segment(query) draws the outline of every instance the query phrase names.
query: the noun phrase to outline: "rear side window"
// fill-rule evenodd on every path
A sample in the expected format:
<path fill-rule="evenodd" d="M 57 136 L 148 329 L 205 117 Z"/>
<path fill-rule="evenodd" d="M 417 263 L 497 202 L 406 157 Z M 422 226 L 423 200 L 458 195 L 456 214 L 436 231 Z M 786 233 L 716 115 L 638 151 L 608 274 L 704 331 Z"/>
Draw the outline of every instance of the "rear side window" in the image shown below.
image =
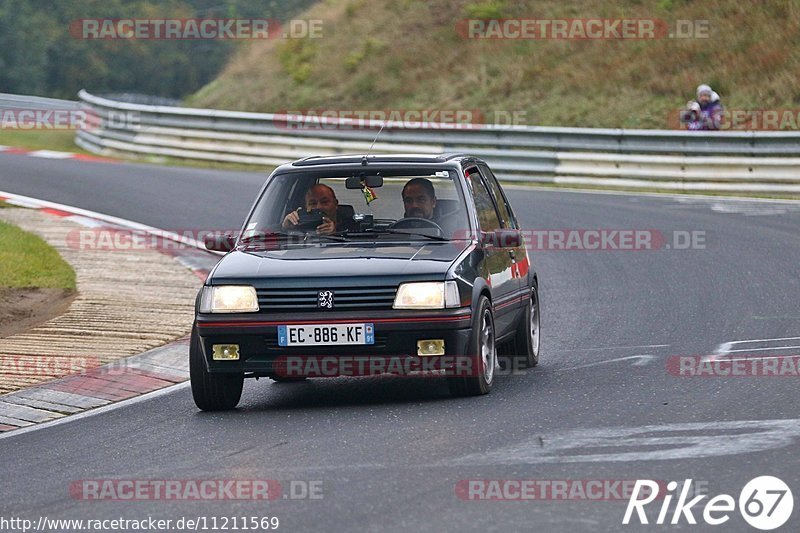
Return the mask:
<path fill-rule="evenodd" d="M 474 167 L 466 171 L 467 176 L 466 180 L 472 192 L 479 221 L 481 231 L 489 232 L 501 228 L 501 223 L 495 206 L 490 193 L 483 181 L 477 168 Z"/>

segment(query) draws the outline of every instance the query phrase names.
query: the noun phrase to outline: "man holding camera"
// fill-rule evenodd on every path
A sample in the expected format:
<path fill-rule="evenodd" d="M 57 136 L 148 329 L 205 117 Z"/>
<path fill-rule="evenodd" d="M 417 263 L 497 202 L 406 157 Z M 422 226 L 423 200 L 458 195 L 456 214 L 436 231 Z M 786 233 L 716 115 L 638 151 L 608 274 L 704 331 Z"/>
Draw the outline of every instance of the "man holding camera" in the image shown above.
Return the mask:
<path fill-rule="evenodd" d="M 328 235 L 340 231 L 352 231 L 356 230 L 352 217 L 347 217 L 345 213 L 340 212 L 338 200 L 332 188 L 324 184 L 314 184 L 305 194 L 305 209 L 307 213 L 315 209 L 322 212 L 322 222 L 315 228 L 317 233 Z M 295 227 L 301 224 L 301 216 L 302 206 L 287 214 L 282 223 L 284 229 Z"/>
<path fill-rule="evenodd" d="M 723 108 L 718 94 L 712 90 L 710 86 L 706 84 L 701 84 L 697 89 L 697 99 L 687 103 L 687 107 L 683 114 L 682 121 L 687 125 L 687 129 L 692 130 L 720 130 Z"/>

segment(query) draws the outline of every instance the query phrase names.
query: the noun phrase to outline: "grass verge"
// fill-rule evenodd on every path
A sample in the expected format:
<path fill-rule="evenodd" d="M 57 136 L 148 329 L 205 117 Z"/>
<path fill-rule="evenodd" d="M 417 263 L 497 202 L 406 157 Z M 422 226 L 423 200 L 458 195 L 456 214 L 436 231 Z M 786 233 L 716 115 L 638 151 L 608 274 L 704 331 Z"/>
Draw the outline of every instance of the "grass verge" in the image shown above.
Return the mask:
<path fill-rule="evenodd" d="M 74 143 L 75 131 L 71 130 L 28 130 L 0 129 L 0 145 L 11 146 L 31 150 L 47 150 L 62 151 L 85 154 L 90 153 L 81 149 Z"/>
<path fill-rule="evenodd" d="M 9 146 L 30 150 L 50 150 L 68 152 L 87 155 L 96 155 L 77 146 L 74 141 L 75 132 L 71 130 L 20 130 L 0 129 L 0 145 Z M 172 157 L 158 156 L 138 156 L 123 154 L 116 154 L 111 157 L 125 161 L 163 166 L 180 166 L 211 169 L 253 171 L 271 171 L 273 167 L 212 161 L 192 160 Z"/>
<path fill-rule="evenodd" d="M 10 224 L 0 221 L 0 286 L 11 288 L 58 288 L 72 290 L 76 289 L 76 278 L 74 270 L 59 254 L 56 250 L 39 237 Z"/>

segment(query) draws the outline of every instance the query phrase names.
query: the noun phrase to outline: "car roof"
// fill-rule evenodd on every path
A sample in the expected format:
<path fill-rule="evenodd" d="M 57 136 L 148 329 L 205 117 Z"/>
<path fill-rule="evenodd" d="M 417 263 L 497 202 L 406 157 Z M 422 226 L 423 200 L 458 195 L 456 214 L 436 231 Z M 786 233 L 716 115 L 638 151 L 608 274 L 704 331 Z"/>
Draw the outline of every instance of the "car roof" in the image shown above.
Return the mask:
<path fill-rule="evenodd" d="M 310 167 L 330 165 L 347 165 L 360 164 L 364 166 L 375 163 L 396 163 L 443 164 L 468 160 L 476 162 L 483 162 L 478 158 L 461 153 L 446 153 L 442 154 L 352 154 L 329 156 L 311 156 L 292 162 L 289 166 L 296 167 Z"/>

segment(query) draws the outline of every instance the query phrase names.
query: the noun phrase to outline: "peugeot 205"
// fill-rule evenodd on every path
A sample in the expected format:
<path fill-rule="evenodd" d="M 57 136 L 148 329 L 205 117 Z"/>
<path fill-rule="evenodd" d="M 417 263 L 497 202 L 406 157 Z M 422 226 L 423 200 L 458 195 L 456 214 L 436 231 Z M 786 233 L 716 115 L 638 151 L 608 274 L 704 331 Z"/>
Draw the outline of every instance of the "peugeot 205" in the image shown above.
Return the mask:
<path fill-rule="evenodd" d="M 444 378 L 454 396 L 487 394 L 491 389 L 500 366 L 499 349 L 515 356 L 515 367 L 537 365 L 540 341 L 540 306 L 537 274 L 529 258 L 516 216 L 499 182 L 483 160 L 464 155 L 353 156 L 311 157 L 278 167 L 268 177 L 238 234 L 213 234 L 206 239 L 206 248 L 226 253 L 209 274 L 198 295 L 190 346 L 190 377 L 194 401 L 201 410 L 233 409 L 240 400 L 245 377 L 268 377 L 280 382 L 317 377 L 427 372 Z"/>

